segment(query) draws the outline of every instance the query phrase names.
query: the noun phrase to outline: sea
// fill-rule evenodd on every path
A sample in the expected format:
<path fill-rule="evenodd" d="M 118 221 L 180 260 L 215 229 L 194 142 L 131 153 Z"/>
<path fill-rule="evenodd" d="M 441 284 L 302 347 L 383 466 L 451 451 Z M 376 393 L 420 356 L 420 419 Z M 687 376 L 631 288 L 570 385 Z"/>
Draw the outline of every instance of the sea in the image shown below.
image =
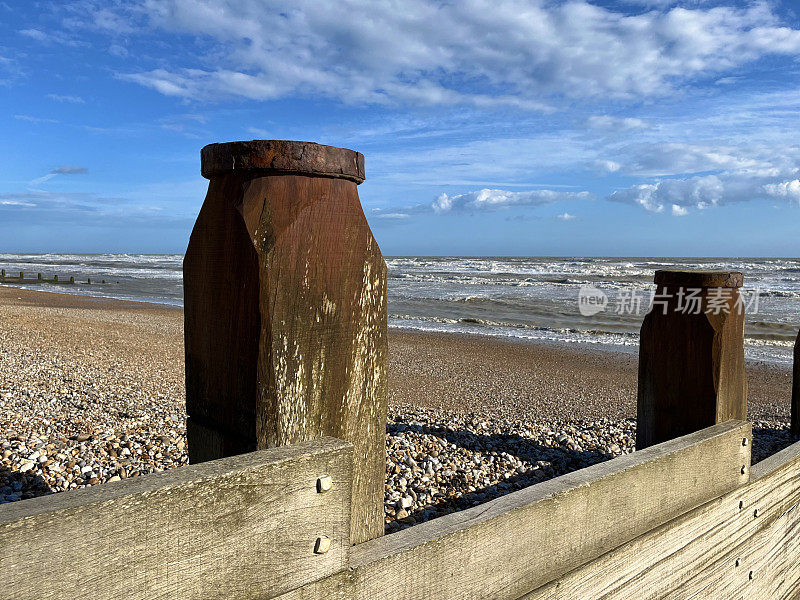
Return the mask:
<path fill-rule="evenodd" d="M 746 354 L 750 359 L 789 364 L 800 321 L 800 258 L 512 257 L 454 257 L 388 256 L 389 326 L 416 330 L 472 334 L 560 344 L 590 344 L 599 349 L 636 352 L 641 321 L 652 303 L 654 272 L 658 269 L 721 269 L 742 271 L 746 282 L 741 294 L 746 307 Z M 28 287 L 47 291 L 151 302 L 182 306 L 182 254 L 0 254 L 0 265 L 10 277 L 22 271 L 34 278 L 38 272 L 45 278 L 74 276 L 77 284 L 68 286 L 43 283 L 24 284 Z M 598 297 L 591 311 L 580 305 L 579 297 Z"/>

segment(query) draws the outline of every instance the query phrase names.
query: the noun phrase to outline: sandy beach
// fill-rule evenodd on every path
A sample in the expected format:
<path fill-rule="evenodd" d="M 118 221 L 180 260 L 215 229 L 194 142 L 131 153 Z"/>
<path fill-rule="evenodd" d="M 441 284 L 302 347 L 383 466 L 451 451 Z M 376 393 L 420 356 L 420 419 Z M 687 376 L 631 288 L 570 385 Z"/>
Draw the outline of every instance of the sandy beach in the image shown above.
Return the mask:
<path fill-rule="evenodd" d="M 637 355 L 571 344 L 534 344 L 486 337 L 390 330 L 390 417 L 387 440 L 386 516 L 389 530 L 456 510 L 535 482 L 632 450 L 635 431 Z M 186 464 L 183 365 L 183 312 L 179 308 L 0 287 L 0 502 L 150 473 Z M 791 377 L 788 368 L 764 363 L 748 363 L 750 416 L 757 430 L 753 460 L 787 444 Z"/>

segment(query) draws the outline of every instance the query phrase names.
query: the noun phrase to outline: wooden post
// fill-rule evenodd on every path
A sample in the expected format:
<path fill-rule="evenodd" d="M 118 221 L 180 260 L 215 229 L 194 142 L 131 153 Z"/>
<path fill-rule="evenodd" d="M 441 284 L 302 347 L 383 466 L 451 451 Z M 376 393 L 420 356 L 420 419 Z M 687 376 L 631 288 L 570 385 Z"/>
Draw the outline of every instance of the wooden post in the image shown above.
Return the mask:
<path fill-rule="evenodd" d="M 5 269 L 0 269 L 0 278 L 5 279 Z"/>
<path fill-rule="evenodd" d="M 20 274 L 19 278 L 22 279 L 24 278 L 24 272 L 21 271 Z"/>
<path fill-rule="evenodd" d="M 184 261 L 187 431 L 190 462 L 198 462 L 253 450 L 289 444 L 328 435 L 351 442 L 354 446 L 351 543 L 358 543 L 382 535 L 385 474 L 385 430 L 387 406 L 387 345 L 386 266 L 365 218 L 355 187 L 364 180 L 363 155 L 353 151 L 304 142 L 258 141 L 207 145 L 201 152 L 202 175 L 210 180 L 207 196 L 194 227 Z"/>
<path fill-rule="evenodd" d="M 37 280 L 42 280 L 42 275 L 43 274 L 39 273 L 37 275 Z"/>
<path fill-rule="evenodd" d="M 637 450 L 732 419 L 746 420 L 746 402 L 747 388 L 744 360 L 744 307 L 738 289 L 743 283 L 743 274 L 736 272 L 662 270 L 655 273 L 656 293 L 651 310 L 643 320 L 640 341 L 637 419 Z"/>
<path fill-rule="evenodd" d="M 69 280 L 70 285 L 75 283 L 74 276 L 71 276 Z"/>
<path fill-rule="evenodd" d="M 800 435 L 800 332 L 799 332 L 794 346 L 793 365 L 793 380 L 791 410 L 791 431 L 793 435 Z"/>
<path fill-rule="evenodd" d="M 58 275 L 54 275 L 54 279 L 53 280 L 54 282 L 58 282 Z"/>

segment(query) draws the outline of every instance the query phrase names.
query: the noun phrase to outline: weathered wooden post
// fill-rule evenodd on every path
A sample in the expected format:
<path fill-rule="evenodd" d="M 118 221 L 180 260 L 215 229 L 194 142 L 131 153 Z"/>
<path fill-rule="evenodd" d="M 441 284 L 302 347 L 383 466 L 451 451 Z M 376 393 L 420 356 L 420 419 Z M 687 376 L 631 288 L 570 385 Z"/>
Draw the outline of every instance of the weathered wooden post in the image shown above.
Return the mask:
<path fill-rule="evenodd" d="M 800 332 L 799 332 L 794 346 L 793 365 L 793 379 L 791 409 L 791 432 L 795 435 L 800 435 Z"/>
<path fill-rule="evenodd" d="M 387 345 L 386 266 L 363 213 L 356 188 L 364 179 L 363 155 L 353 151 L 305 142 L 261 140 L 208 145 L 201 151 L 202 175 L 210 180 L 207 196 L 195 224 L 184 261 L 187 429 L 190 463 L 331 435 L 354 444 L 354 469 L 351 543 L 357 543 L 382 535 L 387 397 Z"/>
<path fill-rule="evenodd" d="M 42 279 L 42 275 L 41 273 L 37 273 L 37 280 L 41 281 Z"/>
<path fill-rule="evenodd" d="M 0 269 L 0 279 L 5 279 L 5 269 Z"/>
<path fill-rule="evenodd" d="M 19 277 L 21 280 L 24 279 L 24 272 L 22 271 L 20 271 L 20 275 Z"/>
<path fill-rule="evenodd" d="M 651 311 L 646 315 L 641 329 L 639 363 L 637 421 L 637 450 L 731 419 L 745 420 L 747 387 L 744 358 L 744 304 L 739 293 L 744 277 L 739 272 L 659 270 L 655 273 L 656 292 Z"/>

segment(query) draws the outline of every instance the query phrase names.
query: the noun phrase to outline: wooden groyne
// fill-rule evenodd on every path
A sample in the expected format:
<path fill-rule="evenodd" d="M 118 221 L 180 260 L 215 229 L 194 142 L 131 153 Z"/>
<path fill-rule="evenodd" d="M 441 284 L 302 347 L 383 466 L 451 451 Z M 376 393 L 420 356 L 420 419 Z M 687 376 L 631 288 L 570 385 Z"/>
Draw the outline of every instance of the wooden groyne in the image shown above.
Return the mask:
<path fill-rule="evenodd" d="M 364 177 L 360 156 L 303 143 L 263 142 L 217 146 L 204 153 L 203 173 L 211 178 L 209 192 L 185 259 L 188 438 L 191 465 L 166 472 L 0 505 L 0 568 L 4 599 L 180 600 L 554 600 L 675 598 L 789 600 L 800 596 L 800 442 L 751 467 L 752 427 L 747 421 L 740 272 L 662 271 L 655 275 L 662 303 L 646 317 L 641 332 L 638 401 L 640 435 L 637 451 L 384 536 L 378 506 L 385 486 L 386 337 L 385 265 L 360 212 L 354 185 Z M 686 291 L 696 298 L 696 311 L 685 308 Z M 800 396 L 796 392 L 792 419 L 797 424 Z"/>
<path fill-rule="evenodd" d="M 44 277 L 42 273 L 37 273 L 37 278 L 27 277 L 23 271 L 19 272 L 18 276 L 7 274 L 6 269 L 0 269 L 0 284 L 44 284 L 71 285 L 78 283 L 88 285 L 100 283 L 105 284 L 106 280 L 99 281 L 88 278 L 85 282 L 76 280 L 74 276 L 64 277 L 59 278 L 57 274 L 50 278 Z"/>

